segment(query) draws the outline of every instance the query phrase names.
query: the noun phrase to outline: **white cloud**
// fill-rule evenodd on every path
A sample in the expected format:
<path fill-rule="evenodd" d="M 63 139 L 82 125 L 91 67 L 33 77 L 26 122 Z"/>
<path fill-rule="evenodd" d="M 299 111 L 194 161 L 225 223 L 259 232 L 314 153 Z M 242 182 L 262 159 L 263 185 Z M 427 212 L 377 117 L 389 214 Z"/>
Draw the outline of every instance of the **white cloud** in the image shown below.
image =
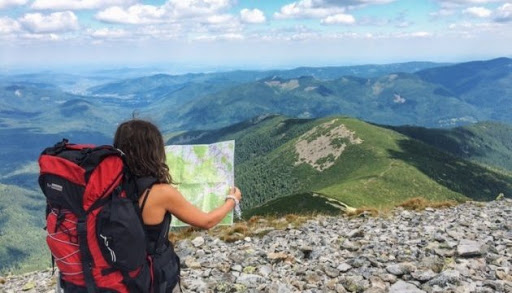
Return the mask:
<path fill-rule="evenodd" d="M 423 31 L 419 31 L 417 32 L 413 32 L 409 34 L 408 35 L 408 36 L 413 37 L 418 37 L 422 38 L 424 37 L 428 37 L 432 36 L 432 33 Z"/>
<path fill-rule="evenodd" d="M 31 6 L 32 9 L 41 10 L 85 10 L 98 9 L 111 6 L 121 6 L 128 5 L 134 3 L 134 0 L 35 0 Z"/>
<path fill-rule="evenodd" d="M 171 16 L 176 19 L 192 18 L 202 16 L 211 15 L 215 14 L 224 9 L 228 8 L 232 5 L 231 0 L 169 0 L 164 6 Z"/>
<path fill-rule="evenodd" d="M 229 41 L 240 40 L 244 40 L 245 38 L 242 34 L 232 33 L 226 33 L 228 34 L 212 35 L 201 35 L 197 37 L 194 38 L 194 40 L 199 41 L 212 41 L 225 40 Z"/>
<path fill-rule="evenodd" d="M 482 5 L 493 3 L 505 2 L 507 0 L 436 0 L 439 4 L 441 8 L 436 12 L 430 13 L 431 16 L 436 17 L 445 17 L 454 15 L 458 13 L 462 10 L 463 14 L 469 14 L 478 17 L 489 17 L 492 12 L 487 8 Z M 486 13 L 490 12 L 489 16 L 482 16 L 488 14 Z M 479 6 L 474 7 L 478 4 Z"/>
<path fill-rule="evenodd" d="M 3 9 L 8 7 L 17 6 L 25 5 L 28 1 L 29 0 L 0 0 L 0 9 Z"/>
<path fill-rule="evenodd" d="M 33 33 L 41 33 L 64 32 L 76 30 L 79 28 L 77 16 L 73 12 L 69 11 L 64 12 L 58 12 L 52 13 L 48 15 L 44 15 L 40 13 L 29 13 L 24 15 L 19 21 L 27 30 Z"/>
<path fill-rule="evenodd" d="M 128 7 L 114 6 L 98 12 L 95 16 L 100 21 L 111 23 L 132 24 L 144 24 L 171 23 L 186 19 L 191 19 L 200 17 L 204 18 L 213 17 L 218 14 L 223 9 L 230 7 L 231 3 L 229 0 L 171 0 L 160 6 L 136 4 Z"/>
<path fill-rule="evenodd" d="M 0 17 L 0 34 L 8 34 L 20 31 L 22 29 L 21 28 L 20 24 L 16 21 L 7 17 Z"/>
<path fill-rule="evenodd" d="M 344 14 L 346 11 L 354 8 L 368 5 L 383 4 L 394 2 L 396 0 L 301 0 L 282 6 L 279 12 L 274 13 L 274 17 L 277 19 L 309 18 L 325 18 L 339 14 Z"/>
<path fill-rule="evenodd" d="M 453 23 L 448 26 L 451 30 L 469 29 L 473 28 L 475 26 L 471 23 L 469 22 L 462 22 L 460 23 Z"/>
<path fill-rule="evenodd" d="M 235 17 L 233 15 L 227 14 L 223 14 L 219 15 L 214 15 L 207 17 L 207 19 L 206 23 L 213 24 L 223 24 L 232 22 L 236 21 Z"/>
<path fill-rule="evenodd" d="M 435 1 L 439 2 L 442 8 L 456 8 L 472 6 L 478 5 L 482 5 L 494 3 L 504 2 L 507 0 L 437 0 Z"/>
<path fill-rule="evenodd" d="M 162 22 L 166 12 L 163 7 L 158 7 L 150 5 L 138 5 L 140 4 L 131 6 L 127 9 L 122 8 L 117 6 L 111 7 L 97 13 L 96 18 L 101 21 L 111 23 L 136 24 L 149 24 Z"/>
<path fill-rule="evenodd" d="M 345 13 L 345 8 L 335 6 L 331 7 L 322 3 L 317 3 L 320 1 L 306 0 L 301 0 L 301 1 L 288 4 L 282 7 L 279 12 L 274 13 L 274 17 L 278 19 L 303 18 L 323 18 L 335 14 Z"/>
<path fill-rule="evenodd" d="M 464 14 L 468 14 L 477 17 L 482 18 L 486 18 L 492 15 L 492 11 L 484 7 L 469 7 L 463 11 Z"/>
<path fill-rule="evenodd" d="M 251 9 L 253 10 L 247 9 L 243 9 L 240 11 L 240 15 L 242 22 L 247 23 L 255 23 L 253 24 L 260 23 L 265 23 L 266 19 L 265 15 L 264 14 L 261 10 L 257 9 Z"/>
<path fill-rule="evenodd" d="M 339 14 L 331 15 L 321 20 L 321 23 L 324 24 L 351 24 L 355 23 L 355 19 L 352 15 L 348 14 L 344 14 L 343 13 Z"/>
<path fill-rule="evenodd" d="M 435 12 L 431 12 L 429 15 L 433 17 L 445 17 L 450 16 L 455 14 L 455 10 L 446 8 L 443 8 Z"/>
<path fill-rule="evenodd" d="M 512 21 L 512 4 L 510 3 L 506 3 L 504 4 L 496 10 L 496 15 L 495 20 L 499 22 L 507 22 Z"/>
<path fill-rule="evenodd" d="M 102 29 L 92 30 L 88 30 L 88 33 L 91 37 L 103 39 L 104 38 L 108 39 L 115 38 L 122 38 L 126 37 L 130 35 L 126 30 L 120 29 L 100 28 Z"/>

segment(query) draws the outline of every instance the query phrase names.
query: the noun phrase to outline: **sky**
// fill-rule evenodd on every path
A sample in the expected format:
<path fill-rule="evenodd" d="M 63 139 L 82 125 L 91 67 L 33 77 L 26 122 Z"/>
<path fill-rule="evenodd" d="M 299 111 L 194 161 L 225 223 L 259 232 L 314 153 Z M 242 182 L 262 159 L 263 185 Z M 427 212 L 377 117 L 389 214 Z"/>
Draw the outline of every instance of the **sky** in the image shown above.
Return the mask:
<path fill-rule="evenodd" d="M 287 68 L 302 66 L 331 66 L 365 64 L 378 64 L 414 61 L 456 62 L 512 56 L 512 0 L 248 0 L 0 0 L 0 68 L 41 68 L 94 66 L 113 67 L 148 66 L 159 65 L 192 70 L 204 68 L 229 68 L 252 69 Z"/>

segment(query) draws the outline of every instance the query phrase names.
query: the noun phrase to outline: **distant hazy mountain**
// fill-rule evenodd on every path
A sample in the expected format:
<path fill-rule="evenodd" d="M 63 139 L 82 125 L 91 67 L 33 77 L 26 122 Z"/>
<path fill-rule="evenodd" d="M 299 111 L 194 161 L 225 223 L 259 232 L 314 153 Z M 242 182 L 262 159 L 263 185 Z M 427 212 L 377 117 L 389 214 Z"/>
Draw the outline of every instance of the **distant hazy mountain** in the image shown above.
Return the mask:
<path fill-rule="evenodd" d="M 178 75 L 174 76 L 161 74 L 109 83 L 88 89 L 91 95 L 71 94 L 51 84 L 45 83 L 0 81 L 0 110 L 4 115 L 0 120 L 0 125 L 20 127 L 43 126 L 44 132 L 56 133 L 63 130 L 56 121 L 67 119 L 78 130 L 94 129 L 107 135 L 113 132 L 116 123 L 129 118 L 135 113 L 138 117 L 150 118 L 167 131 L 198 129 L 211 129 L 229 125 L 266 113 L 277 113 L 295 117 L 310 118 L 341 114 L 359 118 L 374 123 L 394 125 L 412 125 L 432 127 L 448 127 L 488 120 L 512 122 L 512 115 L 507 107 L 512 103 L 512 86 L 511 59 L 501 58 L 495 60 L 464 63 L 449 66 L 432 63 L 413 63 L 343 67 L 303 68 L 281 71 L 240 71 Z M 22 117 L 31 117 L 32 121 L 28 122 Z"/>
<path fill-rule="evenodd" d="M 402 125 L 406 124 L 433 127 L 447 127 L 467 124 L 485 120 L 494 120 L 512 122 L 512 113 L 506 109 L 512 104 L 512 82 L 511 59 L 502 58 L 495 60 L 477 62 L 477 67 L 473 62 L 444 67 L 439 67 L 414 73 L 394 73 L 372 78 L 366 78 L 347 76 L 331 80 L 320 80 L 313 77 L 303 77 L 287 79 L 276 76 L 238 85 L 212 92 L 208 92 L 178 106 L 173 100 L 160 99 L 142 112 L 149 116 L 157 117 L 166 130 L 214 128 L 245 120 L 257 115 L 270 112 L 299 117 L 322 117 L 326 115 L 342 114 L 381 124 Z M 457 78 L 447 73 L 442 83 L 435 79 L 436 71 L 441 75 L 459 68 L 463 71 L 467 66 L 474 69 L 463 74 L 464 78 Z M 471 86 L 462 87 L 462 80 L 471 80 Z"/>
<path fill-rule="evenodd" d="M 97 86 L 89 88 L 89 94 L 97 95 L 138 99 L 142 105 L 149 104 L 155 100 L 167 100 L 171 99 L 177 91 L 180 97 L 175 97 L 177 104 L 191 100 L 195 97 L 208 94 L 243 83 L 253 82 L 265 78 L 277 76 L 283 78 L 297 78 L 303 76 L 311 76 L 320 80 L 328 80 L 338 78 L 343 76 L 374 77 L 396 72 L 412 72 L 443 65 L 442 63 L 422 62 L 397 63 L 396 64 L 329 67 L 303 67 L 287 70 L 273 70 L 261 71 L 239 70 L 227 72 L 186 74 L 182 75 L 174 75 L 160 74 L 137 78 L 129 79 Z M 189 88 L 193 88 L 193 94 Z"/>
<path fill-rule="evenodd" d="M 512 192 L 512 173 L 498 172 L 455 156 L 389 129 L 369 124 L 352 118 L 340 117 L 332 117 L 319 119 L 295 119 L 272 115 L 257 118 L 217 130 L 188 132 L 173 137 L 167 143 L 208 143 L 221 140 L 234 139 L 236 143 L 235 171 L 238 185 L 244 190 L 244 208 L 253 208 L 273 199 L 291 195 L 317 193 L 340 201 L 354 207 L 368 206 L 377 207 L 388 207 L 410 198 L 419 196 L 434 200 L 462 200 L 466 199 L 483 200 L 493 200 L 501 191 L 509 196 Z"/>

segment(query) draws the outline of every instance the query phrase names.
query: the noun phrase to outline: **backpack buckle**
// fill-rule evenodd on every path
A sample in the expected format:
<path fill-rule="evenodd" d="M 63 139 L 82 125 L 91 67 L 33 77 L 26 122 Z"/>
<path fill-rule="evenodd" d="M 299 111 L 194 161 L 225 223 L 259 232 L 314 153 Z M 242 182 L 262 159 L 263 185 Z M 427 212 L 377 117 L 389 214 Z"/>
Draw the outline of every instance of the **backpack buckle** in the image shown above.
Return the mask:
<path fill-rule="evenodd" d="M 87 230 L 86 223 L 85 219 L 78 219 L 77 224 L 77 233 L 80 235 L 85 235 L 87 234 Z"/>

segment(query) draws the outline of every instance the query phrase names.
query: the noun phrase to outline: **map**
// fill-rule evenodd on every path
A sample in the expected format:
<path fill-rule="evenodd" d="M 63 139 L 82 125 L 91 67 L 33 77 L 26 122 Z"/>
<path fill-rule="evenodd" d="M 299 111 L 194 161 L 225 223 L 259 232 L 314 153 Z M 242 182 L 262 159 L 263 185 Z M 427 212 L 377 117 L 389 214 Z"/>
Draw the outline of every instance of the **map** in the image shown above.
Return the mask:
<path fill-rule="evenodd" d="M 225 196 L 228 195 L 230 187 L 234 186 L 234 154 L 235 140 L 203 145 L 169 145 L 165 147 L 168 168 L 176 187 L 188 201 L 203 211 L 208 212 L 223 204 L 225 200 Z M 218 225 L 232 225 L 233 221 L 233 214 L 231 211 Z M 173 217 L 171 224 L 172 227 L 188 226 L 188 224 L 184 223 Z"/>

